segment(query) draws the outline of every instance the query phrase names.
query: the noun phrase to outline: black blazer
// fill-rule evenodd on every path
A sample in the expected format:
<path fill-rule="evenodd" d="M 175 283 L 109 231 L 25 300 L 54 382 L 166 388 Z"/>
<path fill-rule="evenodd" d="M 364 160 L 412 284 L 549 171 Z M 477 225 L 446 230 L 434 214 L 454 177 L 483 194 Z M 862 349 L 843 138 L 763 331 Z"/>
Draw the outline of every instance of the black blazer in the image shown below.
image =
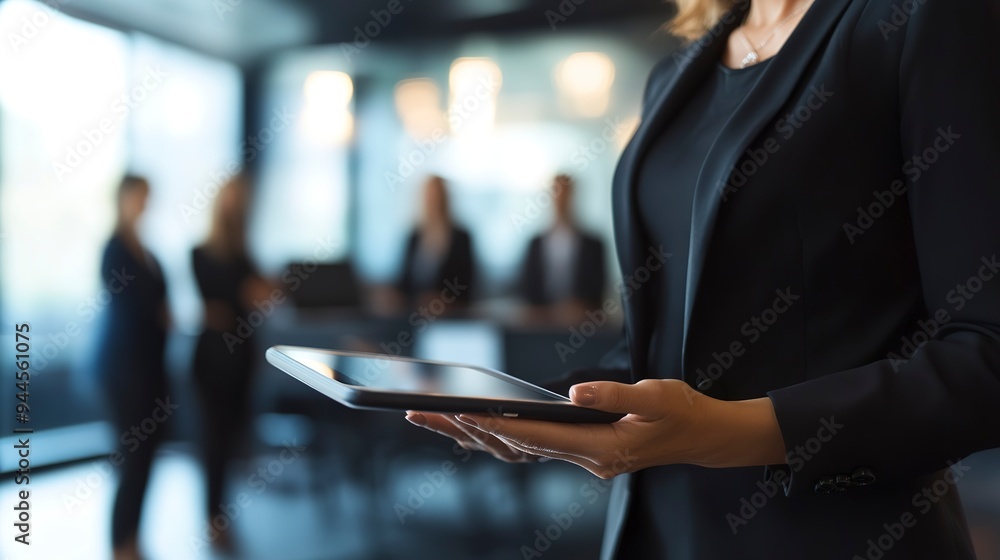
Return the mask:
<path fill-rule="evenodd" d="M 577 299 L 592 307 L 600 307 L 605 287 L 605 267 L 603 243 L 597 238 L 581 231 L 576 231 L 579 245 L 573 267 L 572 285 L 570 293 L 564 294 L 564 299 Z M 542 243 L 544 236 L 540 235 L 531 239 L 523 265 L 520 281 L 520 296 L 533 305 L 547 305 L 555 303 L 546 291 L 546 267 L 543 260 Z"/>
<path fill-rule="evenodd" d="M 167 330 L 163 322 L 167 304 L 167 289 L 160 265 L 151 254 L 147 254 L 145 260 L 140 260 L 130 251 L 121 237 L 116 233 L 109 240 L 104 249 L 101 264 L 103 286 L 112 296 L 105 310 L 99 331 L 96 354 L 98 366 L 106 384 L 150 387 L 162 387 L 165 382 L 164 358 Z"/>
<path fill-rule="evenodd" d="M 784 489 L 758 517 L 773 517 L 773 528 L 745 552 L 747 558 L 864 558 L 869 545 L 906 512 L 919 520 L 882 558 L 972 558 L 961 505 L 953 489 L 924 512 L 911 501 L 926 488 L 940 488 L 941 468 L 975 451 L 1000 446 L 1000 183 L 994 163 L 1000 154 L 1000 51 L 993 35 L 1000 26 L 1000 3 L 992 0 L 817 0 L 774 60 L 763 70 L 758 87 L 734 114 L 704 164 L 691 208 L 663 208 L 663 220 L 678 212 L 692 212 L 681 372 L 676 375 L 710 396 L 723 399 L 772 398 L 791 464 L 759 470 L 760 481 L 777 480 Z M 657 64 L 647 84 L 641 124 L 616 169 L 613 194 L 616 241 L 624 282 L 622 287 L 632 381 L 646 375 L 650 336 L 656 322 L 653 290 L 637 281 L 651 248 L 638 223 L 634 189 L 639 163 L 652 142 L 721 59 L 729 33 L 739 24 L 749 3 L 743 1 L 706 36 Z M 616 477 L 603 554 L 608 559 L 616 550 L 631 491 L 629 476 Z M 679 516 L 704 514 L 713 490 L 678 492 Z M 702 534 L 698 550 L 712 550 L 710 539 L 726 540 L 725 508 L 713 511 L 723 531 Z M 816 440 L 824 421 L 842 425 L 835 436 Z M 743 342 L 740 357 L 725 357 L 734 342 Z M 776 291 L 796 296 L 789 304 Z M 729 512 L 741 508 L 734 496 Z M 694 551 L 689 558 L 711 557 Z"/>
<path fill-rule="evenodd" d="M 448 252 L 440 264 L 431 286 L 418 286 L 415 277 L 415 261 L 419 244 L 419 230 L 415 230 L 410 234 L 406 246 L 403 267 L 397 287 L 412 302 L 423 292 L 429 291 L 437 293 L 445 289 L 452 293 L 448 297 L 456 296 L 457 301 L 468 302 L 473 292 L 475 278 L 471 236 L 466 230 L 454 226 Z"/>

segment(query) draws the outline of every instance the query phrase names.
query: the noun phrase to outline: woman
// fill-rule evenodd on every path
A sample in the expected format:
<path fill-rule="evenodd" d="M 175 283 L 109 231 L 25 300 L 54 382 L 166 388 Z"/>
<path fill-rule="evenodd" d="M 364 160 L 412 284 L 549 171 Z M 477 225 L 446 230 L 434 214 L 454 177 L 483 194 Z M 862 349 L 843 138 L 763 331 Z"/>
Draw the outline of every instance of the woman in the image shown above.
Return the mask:
<path fill-rule="evenodd" d="M 267 300 L 270 288 L 257 272 L 247 253 L 245 239 L 246 221 L 249 205 L 249 184 L 245 175 L 235 175 L 217 194 L 209 235 L 204 243 L 192 251 L 193 270 L 204 304 L 204 329 L 198 340 L 193 365 L 194 380 L 202 404 L 204 456 L 207 479 L 207 513 L 210 520 L 220 514 L 219 508 L 223 501 L 226 466 L 242 437 L 248 411 L 253 361 L 256 354 L 252 337 L 247 339 L 237 335 L 238 320 L 254 309 L 254 302 Z M 221 530 L 212 544 L 225 551 L 233 546 L 228 530 Z"/>
<path fill-rule="evenodd" d="M 547 456 L 572 462 L 602 477 L 614 479 L 603 558 L 901 558 L 965 559 L 974 557 L 955 482 L 966 470 L 957 460 L 1000 443 L 1000 268 L 998 264 L 1000 191 L 991 161 L 1000 151 L 1000 50 L 991 38 L 1000 21 L 995 1 L 769 0 L 742 2 L 683 1 L 672 29 L 693 41 L 655 67 L 646 89 L 642 123 L 622 157 L 614 183 L 614 215 L 628 339 L 628 369 L 604 377 L 626 382 L 586 382 L 569 393 L 575 404 L 630 414 L 616 424 L 593 426 L 410 413 L 410 420 L 511 461 Z"/>
<path fill-rule="evenodd" d="M 121 180 L 116 197 L 117 217 L 115 230 L 104 250 L 101 267 L 104 286 L 113 296 L 107 306 L 97 353 L 101 375 L 110 403 L 121 453 L 120 481 L 114 502 L 112 518 L 112 541 L 115 560 L 138 560 L 140 549 L 137 539 L 141 510 L 153 459 L 166 431 L 163 426 L 144 434 L 142 440 L 127 434 L 146 420 L 169 397 L 164 362 L 165 339 L 169 321 L 166 287 L 159 264 L 143 245 L 137 230 L 151 189 L 144 178 L 130 175 Z"/>
<path fill-rule="evenodd" d="M 431 175 L 426 181 L 423 194 L 423 214 L 420 224 L 411 234 L 407 242 L 402 272 L 397 287 L 402 296 L 412 305 L 424 305 L 431 301 L 438 299 L 449 303 L 453 302 L 466 303 L 470 298 L 473 280 L 473 263 L 471 238 L 468 232 L 455 224 L 451 215 L 447 189 L 443 178 Z"/>

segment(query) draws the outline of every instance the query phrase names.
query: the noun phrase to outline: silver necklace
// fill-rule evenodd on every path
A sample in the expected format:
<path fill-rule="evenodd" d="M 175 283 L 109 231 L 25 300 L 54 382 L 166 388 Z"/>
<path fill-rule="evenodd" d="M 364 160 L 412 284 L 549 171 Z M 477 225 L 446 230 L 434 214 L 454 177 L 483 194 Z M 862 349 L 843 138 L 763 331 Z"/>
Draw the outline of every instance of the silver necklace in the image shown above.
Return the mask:
<path fill-rule="evenodd" d="M 777 24 L 768 36 L 755 48 L 753 46 L 743 27 L 739 27 L 740 35 L 749 53 L 741 60 L 741 69 L 754 64 L 760 61 L 759 51 L 764 49 L 769 42 L 774 38 L 781 27 L 793 19 L 797 15 L 809 7 L 812 2 L 809 2 L 791 13 L 791 14 Z M 747 16 L 750 16 L 748 11 Z"/>

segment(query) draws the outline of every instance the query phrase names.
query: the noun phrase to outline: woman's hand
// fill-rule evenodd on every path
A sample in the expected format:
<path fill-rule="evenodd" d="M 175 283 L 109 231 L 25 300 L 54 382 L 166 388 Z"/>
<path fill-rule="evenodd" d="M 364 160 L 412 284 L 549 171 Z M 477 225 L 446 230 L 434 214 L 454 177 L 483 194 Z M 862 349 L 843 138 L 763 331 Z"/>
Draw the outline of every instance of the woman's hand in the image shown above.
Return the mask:
<path fill-rule="evenodd" d="M 654 466 L 682 463 L 713 467 L 731 467 L 784 463 L 784 446 L 771 403 L 768 398 L 732 402 L 716 400 L 695 391 L 681 380 L 648 379 L 633 385 L 605 382 L 576 385 L 569 391 L 573 404 L 627 415 L 613 424 L 571 424 L 478 415 L 459 415 L 457 422 L 446 416 L 447 426 L 432 415 L 421 415 L 427 427 L 453 437 L 471 448 L 484 449 L 504 460 L 522 462 L 530 456 L 564 460 L 575 464 L 604 479 Z"/>
<path fill-rule="evenodd" d="M 513 463 L 536 462 L 542 459 L 538 456 L 523 452 L 508 445 L 495 436 L 485 433 L 458 420 L 457 416 L 453 415 L 407 411 L 406 419 L 412 423 L 451 438 L 455 440 L 462 448 L 490 453 L 496 458 L 506 462 Z"/>

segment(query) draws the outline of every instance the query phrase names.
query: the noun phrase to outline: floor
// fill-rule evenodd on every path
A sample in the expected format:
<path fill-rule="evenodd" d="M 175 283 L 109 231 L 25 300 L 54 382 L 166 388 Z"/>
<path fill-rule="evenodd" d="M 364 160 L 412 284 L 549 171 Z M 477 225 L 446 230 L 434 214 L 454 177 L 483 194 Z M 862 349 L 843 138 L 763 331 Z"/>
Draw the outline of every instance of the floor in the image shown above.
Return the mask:
<path fill-rule="evenodd" d="M 239 549 L 236 558 L 280 560 L 413 558 L 416 549 L 437 558 L 521 558 L 520 545 L 531 542 L 517 535 L 532 535 L 532 528 L 545 528 L 544 521 L 516 522 L 524 515 L 514 497 L 525 489 L 512 486 L 511 471 L 497 470 L 477 458 L 465 464 L 456 456 L 452 468 L 442 469 L 443 461 L 433 461 L 392 475 L 396 483 L 371 499 L 370 489 L 347 477 L 321 488 L 312 484 L 319 466 L 297 458 L 285 461 L 278 450 L 272 457 L 262 456 L 234 470 L 250 473 L 247 477 L 232 476 L 226 515 L 232 520 Z M 103 468 L 106 462 L 98 459 L 33 475 L 31 486 L 31 548 L 13 546 L 7 536 L 0 545 L 0 560 L 89 560 L 110 558 L 110 511 L 117 480 Z M 162 452 L 155 463 L 139 534 L 148 559 L 217 559 L 211 552 L 212 530 L 205 516 L 200 514 L 204 491 L 201 472 L 191 453 L 175 446 Z M 590 508 L 546 553 L 545 558 L 595 558 L 606 504 L 602 501 Z M 573 501 L 572 493 L 587 476 L 556 465 L 547 481 L 535 480 L 551 490 L 535 494 L 548 505 L 537 504 L 539 511 L 557 512 Z M 16 489 L 10 478 L 0 485 L 0 496 L 11 496 Z M 7 507 L 0 515 L 5 535 L 13 520 Z M 450 477 L 463 477 L 463 483 L 451 485 Z M 470 500 L 486 507 L 468 508 Z M 470 530 L 472 525 L 484 528 L 477 533 Z M 472 487 L 475 496 L 462 494 Z"/>
<path fill-rule="evenodd" d="M 377 491 L 347 472 L 329 473 L 305 454 L 298 458 L 275 447 L 271 454 L 260 454 L 234 468 L 226 515 L 232 520 L 239 547 L 237 558 L 274 560 L 428 558 L 524 559 L 523 546 L 534 547 L 535 529 L 545 529 L 547 518 L 564 510 L 576 499 L 580 482 L 587 483 L 587 476 L 567 466 L 551 465 L 527 478 L 518 476 L 525 470 L 477 458 L 467 460 L 448 452 L 396 472 L 389 461 L 381 474 L 394 482 Z M 31 510 L 33 516 L 30 549 L 13 546 L 6 535 L 0 545 L 2 560 L 91 560 L 109 558 L 109 513 L 116 481 L 100 459 L 33 474 Z M 206 517 L 200 514 L 204 490 L 201 473 L 190 449 L 179 443 L 163 450 L 155 465 L 140 534 L 148 559 L 215 559 L 207 545 L 213 537 Z M 1000 453 L 993 452 L 968 459 L 971 470 L 960 486 L 977 540 L 980 560 L 1000 560 Z M 596 557 L 606 502 L 584 504 L 583 515 L 551 543 L 543 558 L 584 560 Z M 0 485 L 0 496 L 12 496 L 15 486 L 9 478 Z M 0 513 L 5 535 L 13 520 L 7 507 Z M 535 496 L 527 512 L 522 495 Z"/>

